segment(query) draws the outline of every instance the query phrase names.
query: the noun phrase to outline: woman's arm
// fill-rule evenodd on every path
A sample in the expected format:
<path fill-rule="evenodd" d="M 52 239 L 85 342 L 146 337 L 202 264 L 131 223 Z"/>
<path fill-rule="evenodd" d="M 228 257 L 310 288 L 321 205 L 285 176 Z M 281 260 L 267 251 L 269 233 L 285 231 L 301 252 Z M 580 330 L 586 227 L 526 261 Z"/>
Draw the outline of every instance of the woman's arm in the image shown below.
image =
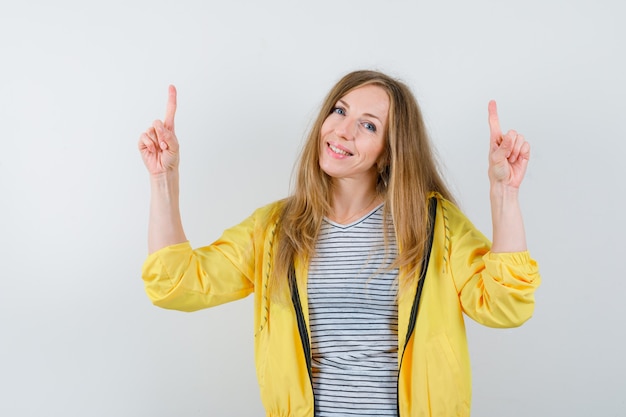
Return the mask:
<path fill-rule="evenodd" d="M 519 187 L 525 174 L 530 155 L 530 146 L 523 136 L 511 129 L 504 136 L 500 128 L 496 105 L 495 101 L 490 101 L 488 108 L 490 133 L 489 170 L 490 188 L 493 234 L 491 251 L 495 253 L 512 252 L 519 252 L 527 250 L 525 231 L 519 201 Z"/>
<path fill-rule="evenodd" d="M 152 125 L 140 137 L 138 146 L 147 169 L 150 175 L 151 191 L 151 197 L 149 221 L 148 242 L 149 253 L 153 253 L 164 247 L 187 241 L 182 224 L 179 206 L 179 146 L 174 129 L 174 120 L 176 109 L 176 90 L 174 86 L 170 85 L 165 117 L 163 121 L 155 120 Z"/>

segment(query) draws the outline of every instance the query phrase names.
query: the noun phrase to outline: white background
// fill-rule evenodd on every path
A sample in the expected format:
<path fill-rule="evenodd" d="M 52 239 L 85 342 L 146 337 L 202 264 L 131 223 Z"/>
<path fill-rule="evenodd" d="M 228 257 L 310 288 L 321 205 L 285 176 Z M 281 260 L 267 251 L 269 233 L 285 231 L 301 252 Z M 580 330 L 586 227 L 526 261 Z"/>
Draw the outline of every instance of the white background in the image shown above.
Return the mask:
<path fill-rule="evenodd" d="M 147 253 L 148 178 L 136 147 L 139 134 L 164 113 L 168 83 L 176 84 L 180 93 L 176 128 L 182 146 L 181 203 L 186 233 L 194 246 L 206 245 L 259 206 L 287 195 L 293 169 L 302 141 L 324 95 L 336 80 L 351 69 L 380 69 L 409 83 L 421 103 L 427 123 L 463 211 L 490 237 L 487 167 L 487 101 L 498 100 L 503 129 L 516 128 L 532 143 L 532 156 L 522 195 L 530 252 L 539 261 L 544 282 L 538 291 L 535 316 L 520 329 L 494 330 L 468 323 L 474 386 L 473 416 L 626 416 L 624 236 L 626 84 L 624 6 L 619 0 L 529 0 L 516 2 L 492 0 L 382 1 L 129 1 L 2 2 L 0 16 L 0 416 L 264 416 L 254 375 L 252 298 L 190 315 L 153 308 L 144 293 L 139 271 Z"/>

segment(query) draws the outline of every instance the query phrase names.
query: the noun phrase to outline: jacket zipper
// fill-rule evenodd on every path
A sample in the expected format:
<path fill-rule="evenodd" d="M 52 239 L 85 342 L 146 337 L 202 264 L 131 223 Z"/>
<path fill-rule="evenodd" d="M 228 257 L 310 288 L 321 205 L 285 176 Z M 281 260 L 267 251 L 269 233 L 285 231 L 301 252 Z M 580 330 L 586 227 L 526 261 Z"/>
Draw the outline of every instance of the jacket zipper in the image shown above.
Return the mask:
<path fill-rule="evenodd" d="M 434 197 L 429 200 L 429 211 L 428 234 L 423 256 L 418 284 L 415 297 L 412 305 L 409 323 L 401 358 L 398 369 L 397 386 L 397 415 L 400 417 L 399 394 L 400 372 L 406 348 L 414 330 L 416 322 L 419 304 L 429 262 L 434 235 L 434 225 L 437 207 L 437 199 Z"/>
<path fill-rule="evenodd" d="M 311 350 L 308 332 L 299 295 L 295 273 L 295 268 L 292 262 L 290 266 L 288 275 L 292 301 L 296 316 L 299 333 L 303 349 L 311 387 L 313 400 L 313 417 L 315 417 L 315 395 L 313 389 L 312 367 L 311 360 Z"/>

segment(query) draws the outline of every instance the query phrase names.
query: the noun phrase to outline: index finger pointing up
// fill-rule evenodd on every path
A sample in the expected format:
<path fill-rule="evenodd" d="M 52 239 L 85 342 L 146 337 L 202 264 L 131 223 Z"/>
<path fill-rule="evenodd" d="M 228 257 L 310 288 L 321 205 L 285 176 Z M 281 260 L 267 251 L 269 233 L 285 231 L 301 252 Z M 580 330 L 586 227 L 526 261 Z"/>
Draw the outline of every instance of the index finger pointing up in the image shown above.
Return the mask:
<path fill-rule="evenodd" d="M 499 144 L 502 134 L 500 126 L 499 121 L 496 102 L 494 100 L 490 100 L 488 107 L 488 112 L 489 116 L 488 118 L 490 130 L 490 134 L 491 142 L 494 143 Z"/>
<path fill-rule="evenodd" d="M 168 99 L 164 121 L 164 127 L 170 130 L 174 131 L 174 121 L 177 104 L 177 93 L 176 89 L 174 85 L 170 85 L 168 92 Z"/>

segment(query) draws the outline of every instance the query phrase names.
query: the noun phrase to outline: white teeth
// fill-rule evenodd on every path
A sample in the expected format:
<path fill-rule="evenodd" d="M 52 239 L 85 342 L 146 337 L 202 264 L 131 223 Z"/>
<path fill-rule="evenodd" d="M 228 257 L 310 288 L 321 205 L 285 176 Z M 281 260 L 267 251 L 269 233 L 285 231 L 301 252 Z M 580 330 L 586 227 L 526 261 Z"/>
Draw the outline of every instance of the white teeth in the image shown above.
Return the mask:
<path fill-rule="evenodd" d="M 346 156 L 350 156 L 351 154 L 336 147 L 331 144 L 329 144 L 330 149 L 334 152 L 338 154 L 344 155 Z"/>

